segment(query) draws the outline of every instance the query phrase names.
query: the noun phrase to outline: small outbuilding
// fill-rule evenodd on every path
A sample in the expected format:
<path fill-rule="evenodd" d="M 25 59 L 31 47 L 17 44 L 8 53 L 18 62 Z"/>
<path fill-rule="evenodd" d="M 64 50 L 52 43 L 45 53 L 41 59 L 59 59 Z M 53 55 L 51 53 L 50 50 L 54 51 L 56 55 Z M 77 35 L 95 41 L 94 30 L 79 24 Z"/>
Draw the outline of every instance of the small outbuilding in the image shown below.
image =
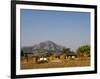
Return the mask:
<path fill-rule="evenodd" d="M 65 59 L 73 59 L 77 57 L 77 56 L 74 52 L 70 52 L 66 54 Z"/>
<path fill-rule="evenodd" d="M 46 55 L 47 54 L 40 53 L 39 54 L 35 54 L 36 59 L 35 57 L 36 61 L 35 59 L 36 63 L 43 63 L 48 62 L 49 59 L 48 58 Z"/>

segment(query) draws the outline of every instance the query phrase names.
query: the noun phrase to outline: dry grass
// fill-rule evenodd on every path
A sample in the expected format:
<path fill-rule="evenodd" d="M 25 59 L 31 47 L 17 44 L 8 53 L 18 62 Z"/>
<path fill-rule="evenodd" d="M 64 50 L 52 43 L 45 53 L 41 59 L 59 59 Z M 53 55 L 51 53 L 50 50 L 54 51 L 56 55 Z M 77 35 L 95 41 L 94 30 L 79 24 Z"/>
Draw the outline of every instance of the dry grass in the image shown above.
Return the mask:
<path fill-rule="evenodd" d="M 86 66 L 90 66 L 90 57 L 80 57 L 82 58 L 68 59 L 70 60 L 66 59 L 60 59 L 59 62 L 52 62 L 55 60 L 49 60 L 49 62 L 45 63 L 38 64 L 32 61 L 34 60 L 30 59 L 28 62 L 24 60 L 21 61 L 21 69 L 34 69 L 47 68 L 53 68 L 66 67 L 77 67 Z"/>

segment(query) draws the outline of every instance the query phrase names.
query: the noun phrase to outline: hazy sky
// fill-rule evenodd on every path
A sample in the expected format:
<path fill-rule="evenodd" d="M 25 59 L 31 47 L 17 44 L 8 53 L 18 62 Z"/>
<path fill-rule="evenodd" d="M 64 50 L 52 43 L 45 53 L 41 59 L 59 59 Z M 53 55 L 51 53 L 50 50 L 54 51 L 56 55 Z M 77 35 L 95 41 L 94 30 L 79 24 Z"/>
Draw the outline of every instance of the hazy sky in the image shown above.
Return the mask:
<path fill-rule="evenodd" d="M 73 50 L 74 50 L 80 46 L 81 45 L 90 44 L 90 13 L 88 12 L 77 12 L 61 11 L 47 11 L 37 10 L 25 9 L 21 9 L 21 46 L 31 46 L 47 40 L 53 41 L 54 42 L 60 45 L 61 45 L 71 48 Z"/>

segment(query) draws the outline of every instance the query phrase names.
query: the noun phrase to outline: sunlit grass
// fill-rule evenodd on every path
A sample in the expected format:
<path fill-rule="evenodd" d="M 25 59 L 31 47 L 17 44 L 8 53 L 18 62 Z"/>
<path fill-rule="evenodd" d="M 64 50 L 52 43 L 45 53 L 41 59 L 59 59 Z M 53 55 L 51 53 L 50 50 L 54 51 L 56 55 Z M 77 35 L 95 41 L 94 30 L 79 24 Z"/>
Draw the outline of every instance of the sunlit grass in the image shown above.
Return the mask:
<path fill-rule="evenodd" d="M 86 66 L 90 66 L 90 57 L 78 57 L 74 59 L 64 59 L 60 58 L 62 59 L 58 59 L 52 60 L 52 59 L 47 62 L 41 63 L 36 63 L 34 59 L 29 59 L 28 61 L 25 59 L 24 58 L 21 62 L 21 69 L 34 69 L 47 68 L 53 68 L 66 67 L 77 67 Z M 54 61 L 58 61 L 59 62 L 54 62 Z"/>

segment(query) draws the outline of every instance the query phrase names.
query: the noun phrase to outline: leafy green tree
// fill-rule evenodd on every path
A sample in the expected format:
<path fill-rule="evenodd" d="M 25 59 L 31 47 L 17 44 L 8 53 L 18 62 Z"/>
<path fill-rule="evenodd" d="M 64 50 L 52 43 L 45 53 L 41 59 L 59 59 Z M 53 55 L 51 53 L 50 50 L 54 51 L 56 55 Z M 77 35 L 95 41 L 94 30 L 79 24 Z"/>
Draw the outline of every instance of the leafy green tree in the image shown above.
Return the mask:
<path fill-rule="evenodd" d="M 63 48 L 62 51 L 62 53 L 66 55 L 70 52 L 70 48 Z"/>
<path fill-rule="evenodd" d="M 82 45 L 84 46 L 80 46 L 76 51 L 78 56 L 90 56 L 90 46 L 88 45 Z"/>

